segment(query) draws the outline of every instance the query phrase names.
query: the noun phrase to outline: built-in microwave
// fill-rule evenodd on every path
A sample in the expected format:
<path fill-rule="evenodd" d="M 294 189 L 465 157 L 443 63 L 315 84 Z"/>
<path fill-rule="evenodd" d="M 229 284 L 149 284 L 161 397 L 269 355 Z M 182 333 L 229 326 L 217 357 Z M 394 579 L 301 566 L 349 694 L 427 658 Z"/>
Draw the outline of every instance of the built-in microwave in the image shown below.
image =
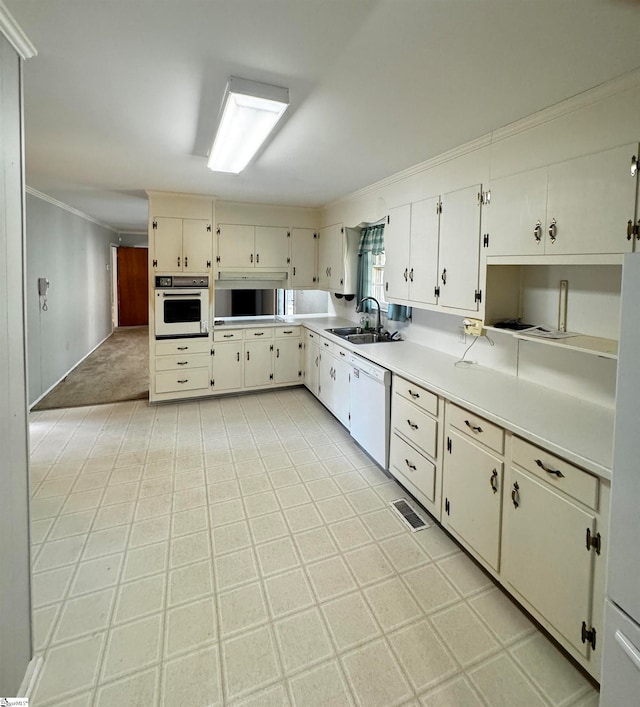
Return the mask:
<path fill-rule="evenodd" d="M 209 276 L 155 276 L 155 339 L 191 337 L 207 337 L 209 332 Z"/>

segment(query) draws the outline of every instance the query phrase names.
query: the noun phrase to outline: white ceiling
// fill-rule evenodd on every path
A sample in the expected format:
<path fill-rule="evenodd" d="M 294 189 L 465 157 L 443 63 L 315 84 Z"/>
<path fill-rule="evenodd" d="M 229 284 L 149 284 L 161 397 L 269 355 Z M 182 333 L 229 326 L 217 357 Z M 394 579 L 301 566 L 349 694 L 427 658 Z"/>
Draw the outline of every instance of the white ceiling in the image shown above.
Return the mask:
<path fill-rule="evenodd" d="M 3 0 L 39 52 L 25 64 L 26 184 L 123 231 L 146 229 L 147 207 L 144 189 L 213 194 L 224 200 L 319 206 L 384 177 L 640 66 L 640 2 L 631 0 L 126 0 Z M 221 97 L 229 74 L 289 87 L 291 104 L 283 124 L 261 155 L 239 177 L 207 171 L 205 158 L 213 136 Z"/>

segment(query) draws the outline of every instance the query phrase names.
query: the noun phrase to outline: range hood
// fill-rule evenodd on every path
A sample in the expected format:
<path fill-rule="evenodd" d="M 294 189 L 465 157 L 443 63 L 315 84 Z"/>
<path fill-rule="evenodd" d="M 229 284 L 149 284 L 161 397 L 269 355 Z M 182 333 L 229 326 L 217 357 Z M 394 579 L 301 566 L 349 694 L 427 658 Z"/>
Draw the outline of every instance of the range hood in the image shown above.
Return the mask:
<path fill-rule="evenodd" d="M 215 289 L 276 289 L 286 287 L 288 278 L 288 272 L 284 271 L 270 271 L 266 272 L 254 271 L 223 271 L 218 273 L 218 277 L 215 281 Z"/>

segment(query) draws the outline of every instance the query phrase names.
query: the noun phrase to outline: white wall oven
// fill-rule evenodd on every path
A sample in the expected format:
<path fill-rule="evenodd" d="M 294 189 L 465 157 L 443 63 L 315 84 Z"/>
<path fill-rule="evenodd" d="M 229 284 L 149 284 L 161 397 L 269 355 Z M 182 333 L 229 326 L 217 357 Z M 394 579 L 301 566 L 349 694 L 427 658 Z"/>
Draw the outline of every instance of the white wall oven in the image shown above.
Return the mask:
<path fill-rule="evenodd" d="M 155 276 L 155 339 L 194 337 L 207 337 L 209 332 L 209 276 Z"/>

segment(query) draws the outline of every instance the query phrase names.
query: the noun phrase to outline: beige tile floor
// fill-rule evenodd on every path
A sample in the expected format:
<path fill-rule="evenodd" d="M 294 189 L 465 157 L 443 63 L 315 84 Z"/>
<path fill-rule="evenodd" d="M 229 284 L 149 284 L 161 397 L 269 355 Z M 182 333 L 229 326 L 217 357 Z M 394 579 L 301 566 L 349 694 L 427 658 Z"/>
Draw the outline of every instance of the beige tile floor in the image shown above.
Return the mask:
<path fill-rule="evenodd" d="M 34 413 L 31 417 L 33 581 L 36 649 L 45 659 L 31 702 L 35 707 L 104 705 L 325 705 L 536 706 L 540 705 L 596 707 L 599 697 L 587 681 L 437 525 L 412 535 L 387 506 L 403 492 L 360 451 L 343 428 L 304 388 L 232 398 L 152 407 L 140 402 Z"/>

